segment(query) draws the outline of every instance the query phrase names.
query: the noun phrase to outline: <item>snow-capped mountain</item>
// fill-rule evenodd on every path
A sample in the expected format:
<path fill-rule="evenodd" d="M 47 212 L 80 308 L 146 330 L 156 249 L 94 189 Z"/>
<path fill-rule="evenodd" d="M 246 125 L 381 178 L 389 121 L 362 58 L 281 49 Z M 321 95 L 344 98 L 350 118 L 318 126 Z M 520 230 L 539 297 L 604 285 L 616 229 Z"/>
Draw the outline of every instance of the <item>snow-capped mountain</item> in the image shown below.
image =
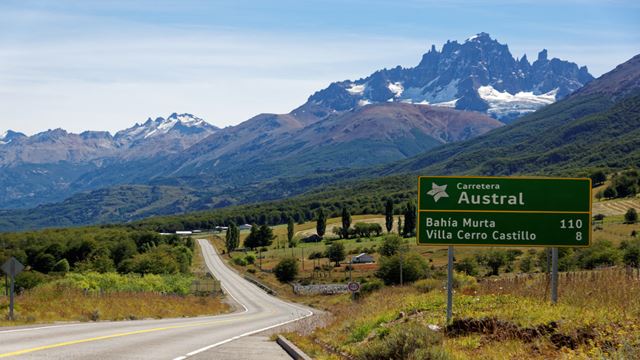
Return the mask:
<path fill-rule="evenodd" d="M 51 164 L 60 162 L 81 163 L 89 161 L 109 159 L 132 159 L 173 153 L 183 150 L 219 130 L 218 128 L 195 116 L 188 114 L 179 115 L 175 113 L 166 118 L 159 117 L 154 120 L 149 119 L 143 124 L 138 124 L 128 129 L 117 132 L 113 137 L 109 132 L 99 131 L 86 131 L 80 134 L 70 133 L 62 129 L 49 130 L 30 136 L 9 130 L 0 137 L 0 166 L 12 166 L 28 164 Z"/>
<path fill-rule="evenodd" d="M 133 142 L 174 133 L 183 135 L 196 134 L 212 134 L 220 129 L 208 123 L 204 120 L 193 115 L 185 113 L 181 114 L 173 113 L 167 118 L 159 117 L 154 120 L 150 118 L 143 124 L 136 124 L 132 127 L 118 132 L 114 136 L 117 141 Z"/>
<path fill-rule="evenodd" d="M 549 61 L 546 49 L 540 52 L 536 61 L 530 64 L 525 54 L 521 59 L 514 58 L 507 45 L 501 44 L 486 33 L 480 33 L 468 39 L 463 43 L 448 41 L 439 52 L 434 44 L 415 68 L 398 67 L 380 70 L 365 78 L 353 81 L 336 82 L 309 97 L 308 102 L 294 111 L 293 115 L 323 117 L 330 113 L 349 110 L 372 103 L 395 102 L 436 105 L 464 110 L 480 111 L 506 122 L 567 96 L 593 79 L 586 67 L 579 67 L 573 63 L 554 58 Z"/>

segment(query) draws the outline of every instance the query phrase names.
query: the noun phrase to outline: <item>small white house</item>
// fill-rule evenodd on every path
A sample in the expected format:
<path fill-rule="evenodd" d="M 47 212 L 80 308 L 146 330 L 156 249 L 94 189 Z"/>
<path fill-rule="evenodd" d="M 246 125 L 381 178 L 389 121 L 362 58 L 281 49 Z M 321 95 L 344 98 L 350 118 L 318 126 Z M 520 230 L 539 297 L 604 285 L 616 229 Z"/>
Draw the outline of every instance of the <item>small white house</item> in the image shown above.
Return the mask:
<path fill-rule="evenodd" d="M 373 257 L 370 255 L 366 253 L 362 253 L 358 255 L 352 257 L 352 263 L 356 264 L 361 263 L 373 263 L 375 262 Z"/>
<path fill-rule="evenodd" d="M 240 231 L 245 230 L 250 230 L 252 226 L 253 225 L 247 224 L 243 224 L 238 227 Z"/>
<path fill-rule="evenodd" d="M 191 235 L 193 234 L 192 231 L 176 231 L 176 235 Z"/>

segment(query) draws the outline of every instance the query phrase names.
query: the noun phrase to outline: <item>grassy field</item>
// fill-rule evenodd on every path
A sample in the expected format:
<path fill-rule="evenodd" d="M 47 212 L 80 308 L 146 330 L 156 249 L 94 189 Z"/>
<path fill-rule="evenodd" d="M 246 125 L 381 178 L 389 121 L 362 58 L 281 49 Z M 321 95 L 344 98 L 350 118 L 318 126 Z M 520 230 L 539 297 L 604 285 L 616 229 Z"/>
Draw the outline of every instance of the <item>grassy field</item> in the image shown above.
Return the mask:
<path fill-rule="evenodd" d="M 553 359 L 640 359 L 640 300 L 640 278 L 637 272 L 631 274 L 621 268 L 561 273 L 559 290 L 560 298 L 558 305 L 550 305 L 549 275 L 542 273 L 520 274 L 516 271 L 496 277 L 481 278 L 476 285 L 472 282 L 455 290 L 454 300 L 454 326 L 447 328 L 445 321 L 446 297 L 444 289 L 445 281 L 442 270 L 446 263 L 446 247 L 415 246 L 415 239 L 408 239 L 408 252 L 418 252 L 435 268 L 435 277 L 402 287 L 384 287 L 352 302 L 348 294 L 333 296 L 301 296 L 293 294 L 290 286 L 281 284 L 268 271 L 282 258 L 293 254 L 299 259 L 315 251 L 325 251 L 326 243 L 300 244 L 294 249 L 285 248 L 286 226 L 274 227 L 274 233 L 278 238 L 263 256 L 263 273 L 256 265 L 238 266 L 229 261 L 238 271 L 255 277 L 277 291 L 280 296 L 326 310 L 331 314 L 322 327 L 304 335 L 294 332 L 286 334 L 313 357 L 319 359 L 363 359 L 412 358 L 408 356 L 394 357 L 381 349 L 410 344 L 417 339 L 410 338 L 413 327 L 425 330 L 434 325 L 434 343 L 429 346 L 437 349 L 442 357 L 414 357 L 440 359 Z M 640 225 L 609 220 L 593 234 L 594 241 L 609 240 L 616 246 L 625 240 L 630 240 L 632 231 L 640 231 Z M 345 282 L 348 277 L 344 264 L 320 278 L 313 271 L 313 261 L 306 259 L 298 279 L 309 279 L 313 282 Z M 379 248 L 383 237 L 369 239 L 333 240 L 343 242 L 348 253 L 356 253 L 366 248 Z M 353 275 L 356 280 L 367 281 L 373 279 L 376 265 L 355 266 Z M 456 251 L 456 259 L 472 257 L 487 248 L 459 247 Z M 315 231 L 315 222 L 295 226 L 296 235 L 307 235 Z M 382 223 L 385 219 L 379 215 L 353 217 L 352 223 L 365 221 Z M 327 232 L 341 221 L 338 217 L 328 221 Z M 214 237 L 214 243 L 221 251 L 224 243 L 222 237 Z M 375 349 L 386 357 L 376 357 L 365 349 Z M 233 257 L 246 256 L 240 252 L 234 252 Z M 322 258 L 321 263 L 325 264 L 329 261 Z"/>
<path fill-rule="evenodd" d="M 192 279 L 204 277 L 206 272 L 201 252 L 197 249 L 191 271 L 195 275 L 150 275 L 144 276 L 89 273 L 85 274 L 69 273 L 64 277 L 23 292 L 17 295 L 15 311 L 16 321 L 7 321 L 9 298 L 0 294 L 0 308 L 2 312 L 0 326 L 22 325 L 32 323 L 45 323 L 69 321 L 127 320 L 153 318 L 186 317 L 205 315 L 214 315 L 228 312 L 232 309 L 218 296 L 196 296 L 188 294 Z"/>
<path fill-rule="evenodd" d="M 365 296 L 354 303 L 345 294 L 331 305 L 332 318 L 331 325 L 318 329 L 308 337 L 293 333 L 286 334 L 315 359 L 344 359 L 343 353 L 357 359 L 379 359 L 366 350 L 370 348 L 398 351 L 409 348 L 416 339 L 405 333 L 399 340 L 388 335 L 417 323 L 421 329 L 435 328 L 433 332 L 438 341 L 432 346 L 446 353 L 444 358 L 459 359 L 637 359 L 640 354 L 640 304 L 637 300 L 640 296 L 640 282 L 619 269 L 606 271 L 573 273 L 562 276 L 560 282 L 560 297 L 558 305 L 551 305 L 548 300 L 547 278 L 543 275 L 528 276 L 517 279 L 494 279 L 457 290 L 454 297 L 454 323 L 447 328 L 445 316 L 446 295 L 441 286 L 429 291 L 419 284 L 401 287 L 388 287 Z"/>
<path fill-rule="evenodd" d="M 216 297 L 206 297 L 170 295 L 148 292 L 112 292 L 103 294 L 95 293 L 86 294 L 83 290 L 60 287 L 41 286 L 16 296 L 16 321 L 8 321 L 4 316 L 0 321 L 0 326 L 21 325 L 32 323 L 47 323 L 65 321 L 130 320 L 152 318 L 187 317 L 203 315 L 213 315 L 226 312 L 230 309 Z M 8 307 L 9 298 L 2 296 L 0 300 L 0 308 L 4 309 Z"/>

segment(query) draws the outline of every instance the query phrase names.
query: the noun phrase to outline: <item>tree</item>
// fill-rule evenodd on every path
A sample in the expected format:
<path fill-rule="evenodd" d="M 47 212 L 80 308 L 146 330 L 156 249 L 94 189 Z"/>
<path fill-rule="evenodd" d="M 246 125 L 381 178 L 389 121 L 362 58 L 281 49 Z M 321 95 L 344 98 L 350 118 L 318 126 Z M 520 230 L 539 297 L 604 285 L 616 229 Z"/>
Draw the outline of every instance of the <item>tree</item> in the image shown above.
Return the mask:
<path fill-rule="evenodd" d="M 473 276 L 477 276 L 478 274 L 478 265 L 476 261 L 472 258 L 468 257 L 463 259 L 459 262 L 456 262 L 454 266 L 456 271 L 465 273 L 468 275 Z"/>
<path fill-rule="evenodd" d="M 316 227 L 317 233 L 318 236 L 323 237 L 325 233 L 326 229 L 326 217 L 322 208 L 321 207 L 318 211 L 317 216 L 317 223 Z"/>
<path fill-rule="evenodd" d="M 613 185 L 617 193 L 617 197 L 624 197 L 631 196 L 636 194 L 638 189 L 637 181 L 634 177 L 626 175 L 617 176 L 614 180 Z"/>
<path fill-rule="evenodd" d="M 349 230 L 351 223 L 351 215 L 349 211 L 346 206 L 342 208 L 342 215 L 341 213 L 342 221 L 342 237 L 346 239 L 350 238 L 349 237 Z"/>
<path fill-rule="evenodd" d="M 634 209 L 636 208 L 629 208 L 624 217 L 625 221 L 625 223 L 631 224 L 635 224 L 638 220 L 638 215 L 636 210 Z"/>
<path fill-rule="evenodd" d="M 276 277 L 280 282 L 285 283 L 289 282 L 295 279 L 298 273 L 298 266 L 297 259 L 293 257 L 289 257 L 284 259 L 283 259 L 274 267 L 273 271 Z"/>
<path fill-rule="evenodd" d="M 398 235 L 402 235 L 403 228 L 402 219 L 401 217 L 398 217 Z"/>
<path fill-rule="evenodd" d="M 61 273 L 65 273 L 69 272 L 70 268 L 69 261 L 68 263 L 67 259 L 60 259 L 55 265 L 52 271 L 54 272 Z"/>
<path fill-rule="evenodd" d="M 338 242 L 336 242 L 332 244 L 327 248 L 327 257 L 331 261 L 335 262 L 337 268 L 338 265 L 339 266 L 340 261 L 344 260 L 346 256 L 345 253 L 345 249 L 343 244 Z"/>
<path fill-rule="evenodd" d="M 403 234 L 404 237 L 410 237 L 415 236 L 416 226 L 416 208 L 414 202 L 408 202 L 404 213 L 404 217 L 405 221 L 404 225 Z"/>
<path fill-rule="evenodd" d="M 259 234 L 259 228 L 256 224 L 252 224 L 252 226 L 250 230 L 250 234 L 247 237 L 244 242 L 244 246 L 249 248 L 253 250 L 257 247 L 261 246 Z"/>
<path fill-rule="evenodd" d="M 268 225 L 264 224 L 265 225 L 261 225 L 258 231 L 258 245 L 263 247 L 271 245 L 273 240 L 275 237 L 272 230 Z"/>
<path fill-rule="evenodd" d="M 499 268 L 507 264 L 508 260 L 507 253 L 502 250 L 490 250 L 483 254 L 478 255 L 477 258 L 478 262 L 483 264 L 490 268 L 489 276 L 494 275 L 499 275 Z"/>
<path fill-rule="evenodd" d="M 230 254 L 238 247 L 239 243 L 239 230 L 234 222 L 230 222 L 229 226 L 227 229 L 225 240 L 225 244 L 227 251 L 228 254 Z"/>
<path fill-rule="evenodd" d="M 31 264 L 33 269 L 43 273 L 48 273 L 53 270 L 53 269 L 56 264 L 56 260 L 53 255 L 46 253 L 39 253 L 35 258 L 34 262 Z"/>
<path fill-rule="evenodd" d="M 590 177 L 592 181 L 592 186 L 595 187 L 603 184 L 607 179 L 606 175 L 603 170 L 598 170 L 591 174 Z"/>
<path fill-rule="evenodd" d="M 386 201 L 385 208 L 385 222 L 386 228 L 388 233 L 390 233 L 393 227 L 393 202 L 390 198 Z"/>
<path fill-rule="evenodd" d="M 294 219 L 291 217 L 289 217 L 287 227 L 287 234 L 288 244 L 290 248 L 293 247 L 292 244 L 294 236 Z"/>
<path fill-rule="evenodd" d="M 640 241 L 637 240 L 627 246 L 623 250 L 623 260 L 625 265 L 633 267 L 640 267 Z"/>
<path fill-rule="evenodd" d="M 383 256 L 392 256 L 398 253 L 399 250 L 402 243 L 402 238 L 395 234 L 388 234 L 384 239 L 382 244 L 378 252 Z"/>
<path fill-rule="evenodd" d="M 606 198 L 613 199 L 611 198 L 616 198 L 618 195 L 616 189 L 610 186 L 604 190 L 603 195 Z"/>
<path fill-rule="evenodd" d="M 381 257 L 379 269 L 376 271 L 375 276 L 383 280 L 387 285 L 400 283 L 400 269 L 402 265 L 402 275 L 403 283 L 409 283 L 429 276 L 429 267 L 425 260 L 418 254 L 414 253 L 410 253 L 402 260 L 398 254 L 390 257 Z"/>

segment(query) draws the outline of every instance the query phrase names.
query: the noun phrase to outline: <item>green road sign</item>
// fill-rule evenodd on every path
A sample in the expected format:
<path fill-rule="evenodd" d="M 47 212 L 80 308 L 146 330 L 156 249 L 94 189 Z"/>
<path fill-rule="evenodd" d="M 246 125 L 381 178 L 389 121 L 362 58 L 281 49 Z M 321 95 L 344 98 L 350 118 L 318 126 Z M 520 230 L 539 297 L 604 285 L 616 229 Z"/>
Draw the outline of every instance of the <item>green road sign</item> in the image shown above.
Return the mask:
<path fill-rule="evenodd" d="M 572 247 L 590 246 L 591 238 L 591 179 L 557 178 L 456 177 L 424 176 L 419 178 L 418 189 L 418 244 L 434 245 L 527 246 Z"/>

